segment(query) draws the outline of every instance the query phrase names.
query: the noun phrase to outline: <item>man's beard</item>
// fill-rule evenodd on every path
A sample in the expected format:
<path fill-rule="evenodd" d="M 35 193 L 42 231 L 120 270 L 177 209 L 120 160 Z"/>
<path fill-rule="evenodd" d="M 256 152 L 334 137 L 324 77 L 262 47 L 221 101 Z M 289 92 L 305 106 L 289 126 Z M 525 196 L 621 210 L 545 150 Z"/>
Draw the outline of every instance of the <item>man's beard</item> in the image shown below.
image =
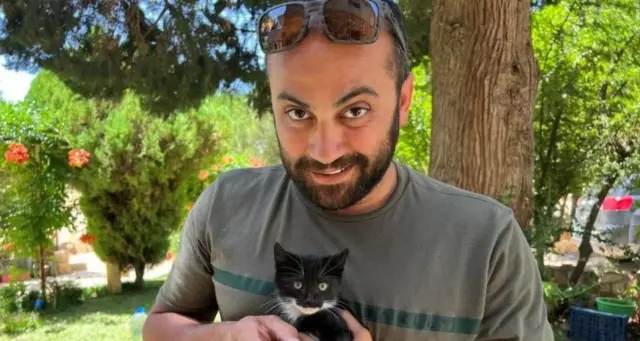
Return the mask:
<path fill-rule="evenodd" d="M 330 210 L 339 210 L 347 208 L 357 203 L 370 193 L 382 179 L 392 162 L 399 135 L 399 109 L 396 105 L 392 124 L 383 143 L 374 159 L 370 160 L 367 156 L 359 153 L 353 153 L 341 156 L 330 164 L 324 164 L 314 159 L 304 156 L 295 161 L 286 156 L 279 141 L 280 153 L 285 170 L 300 192 L 310 201 L 323 209 Z M 341 169 L 352 165 L 352 169 L 344 171 L 351 171 L 355 173 L 355 181 L 351 181 L 333 185 L 321 185 L 314 183 L 310 176 L 311 170 L 320 172 L 328 168 Z"/>

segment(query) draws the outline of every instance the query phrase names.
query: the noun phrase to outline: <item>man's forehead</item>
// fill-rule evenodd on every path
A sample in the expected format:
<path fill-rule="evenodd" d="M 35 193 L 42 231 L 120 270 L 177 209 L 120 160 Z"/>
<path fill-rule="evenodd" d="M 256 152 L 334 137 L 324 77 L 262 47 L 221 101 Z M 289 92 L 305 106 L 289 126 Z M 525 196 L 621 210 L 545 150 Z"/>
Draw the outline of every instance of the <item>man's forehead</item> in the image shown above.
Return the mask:
<path fill-rule="evenodd" d="M 289 69 L 297 66 L 302 68 L 328 66 L 343 67 L 348 66 L 357 68 L 374 66 L 379 67 L 378 63 L 384 63 L 391 57 L 393 46 L 393 42 L 391 36 L 387 34 L 381 34 L 378 40 L 371 44 L 354 44 L 336 43 L 332 42 L 321 32 L 317 30 L 313 30 L 308 33 L 305 39 L 294 48 L 290 50 L 274 54 L 268 57 L 268 63 L 270 67 Z"/>

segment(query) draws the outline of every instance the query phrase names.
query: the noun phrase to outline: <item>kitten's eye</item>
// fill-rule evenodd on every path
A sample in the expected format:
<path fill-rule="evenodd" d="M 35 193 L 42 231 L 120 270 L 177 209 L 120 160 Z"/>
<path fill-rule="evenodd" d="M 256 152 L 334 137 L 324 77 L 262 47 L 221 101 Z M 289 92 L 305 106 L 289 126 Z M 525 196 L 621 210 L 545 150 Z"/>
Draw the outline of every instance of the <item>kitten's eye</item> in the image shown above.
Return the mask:
<path fill-rule="evenodd" d="M 319 290 L 322 291 L 326 291 L 328 288 L 328 284 L 326 283 L 320 283 L 318 286 Z"/>
<path fill-rule="evenodd" d="M 302 283 L 298 281 L 297 281 L 293 283 L 294 288 L 298 290 L 302 288 Z"/>

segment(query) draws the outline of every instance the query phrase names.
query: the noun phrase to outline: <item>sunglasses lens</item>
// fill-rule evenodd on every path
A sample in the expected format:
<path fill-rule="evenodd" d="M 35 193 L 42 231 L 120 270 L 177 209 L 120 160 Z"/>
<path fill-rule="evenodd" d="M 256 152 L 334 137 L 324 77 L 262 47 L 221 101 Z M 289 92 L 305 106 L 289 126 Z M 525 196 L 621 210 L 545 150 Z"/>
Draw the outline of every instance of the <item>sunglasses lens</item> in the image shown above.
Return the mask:
<path fill-rule="evenodd" d="M 379 9 L 372 1 L 364 0 L 327 0 L 324 5 L 325 23 L 330 34 L 337 40 L 357 42 L 358 41 L 369 41 L 375 37 L 377 27 L 377 20 Z"/>
<path fill-rule="evenodd" d="M 259 37 L 262 48 L 267 51 L 276 51 L 287 47 L 294 43 L 301 33 L 304 24 L 305 16 L 305 12 L 303 4 L 289 4 L 277 7 L 265 13 L 262 17 L 259 24 Z"/>

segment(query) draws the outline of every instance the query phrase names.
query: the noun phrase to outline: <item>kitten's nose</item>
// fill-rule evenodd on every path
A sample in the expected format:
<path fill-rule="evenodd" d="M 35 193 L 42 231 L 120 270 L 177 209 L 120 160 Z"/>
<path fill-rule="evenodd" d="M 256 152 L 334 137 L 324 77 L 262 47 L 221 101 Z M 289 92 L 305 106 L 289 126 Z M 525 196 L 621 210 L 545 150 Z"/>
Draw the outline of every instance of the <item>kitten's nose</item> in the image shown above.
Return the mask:
<path fill-rule="evenodd" d="M 322 306 L 322 302 L 316 297 L 312 296 L 307 296 L 309 297 L 306 297 L 304 304 L 308 307 L 318 308 Z"/>
<path fill-rule="evenodd" d="M 315 300 L 307 300 L 305 303 L 307 307 L 316 308 L 320 308 L 322 305 L 323 304 L 319 301 Z"/>

